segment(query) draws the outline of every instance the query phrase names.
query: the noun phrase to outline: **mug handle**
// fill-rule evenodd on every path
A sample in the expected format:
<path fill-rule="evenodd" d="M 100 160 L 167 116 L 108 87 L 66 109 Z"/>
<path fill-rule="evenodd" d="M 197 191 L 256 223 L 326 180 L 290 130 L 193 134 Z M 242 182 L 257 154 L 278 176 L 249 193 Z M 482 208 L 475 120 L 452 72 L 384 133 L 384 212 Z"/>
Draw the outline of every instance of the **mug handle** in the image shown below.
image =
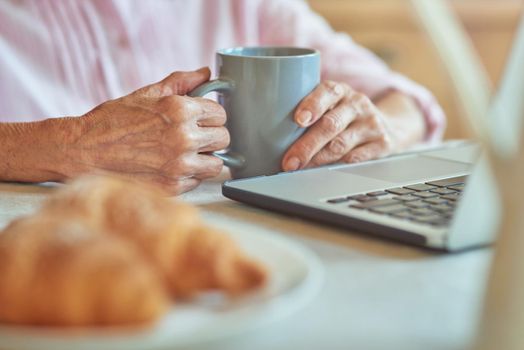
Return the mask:
<path fill-rule="evenodd" d="M 227 93 L 233 90 L 234 85 L 232 81 L 227 79 L 220 78 L 205 83 L 196 88 L 192 91 L 188 93 L 188 96 L 193 97 L 202 97 L 207 94 L 214 91 L 222 93 Z M 234 153 L 227 150 L 224 152 L 211 152 L 211 154 L 223 160 L 224 164 L 225 165 L 231 168 L 240 169 L 244 167 L 245 163 L 245 159 L 241 154 Z"/>

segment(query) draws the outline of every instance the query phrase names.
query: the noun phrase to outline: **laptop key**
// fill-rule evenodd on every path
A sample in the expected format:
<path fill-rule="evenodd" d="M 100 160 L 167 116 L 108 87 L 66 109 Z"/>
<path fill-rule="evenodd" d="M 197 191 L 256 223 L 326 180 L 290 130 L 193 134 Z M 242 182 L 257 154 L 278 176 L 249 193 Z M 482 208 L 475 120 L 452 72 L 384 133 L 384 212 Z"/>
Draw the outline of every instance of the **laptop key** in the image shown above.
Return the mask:
<path fill-rule="evenodd" d="M 452 201 L 457 201 L 460 197 L 460 193 L 454 192 L 457 194 L 452 194 L 441 196 L 440 198 Z"/>
<path fill-rule="evenodd" d="M 403 212 L 399 212 L 391 214 L 389 215 L 395 218 L 406 220 L 414 221 L 417 217 L 418 216 L 414 215 L 409 211 L 401 211 Z"/>
<path fill-rule="evenodd" d="M 404 188 L 410 189 L 418 192 L 427 191 L 437 188 L 438 187 L 430 185 L 424 184 L 416 184 L 414 185 L 404 186 Z"/>
<path fill-rule="evenodd" d="M 435 211 L 432 210 L 428 208 L 421 208 L 417 209 L 411 209 L 410 212 L 417 217 L 422 217 L 435 215 L 436 214 Z"/>
<path fill-rule="evenodd" d="M 353 199 L 360 202 L 365 202 L 378 200 L 377 199 L 376 197 L 372 197 L 365 195 L 360 195 L 356 196 L 353 196 L 352 199 Z"/>
<path fill-rule="evenodd" d="M 419 201 L 413 202 L 409 202 L 405 204 L 408 207 L 416 209 L 429 207 L 430 206 L 429 204 L 424 202 L 420 200 Z"/>
<path fill-rule="evenodd" d="M 456 201 L 449 201 L 445 204 L 453 208 L 454 209 L 456 207 L 457 203 Z"/>
<path fill-rule="evenodd" d="M 396 200 L 390 199 L 384 199 L 380 200 L 377 200 L 359 203 L 357 204 L 350 205 L 350 207 L 360 209 L 369 209 L 377 207 L 394 205 L 398 205 L 400 203 Z"/>
<path fill-rule="evenodd" d="M 384 214 L 389 214 L 396 213 L 409 210 L 405 206 L 401 204 L 400 204 L 395 205 L 382 207 L 371 208 L 370 211 L 377 213 Z"/>
<path fill-rule="evenodd" d="M 435 193 L 436 193 L 440 195 L 446 195 L 456 193 L 458 193 L 454 190 L 453 190 L 446 188 L 436 188 L 436 189 L 429 191 Z"/>
<path fill-rule="evenodd" d="M 429 224 L 438 223 L 448 220 L 445 219 L 441 216 L 437 214 L 434 215 L 421 217 L 419 217 L 414 220 L 420 223 L 425 223 Z"/>
<path fill-rule="evenodd" d="M 340 198 L 336 198 L 328 200 L 327 199 L 327 203 L 332 204 L 338 204 L 348 202 L 350 199 L 346 197 L 342 197 Z"/>
<path fill-rule="evenodd" d="M 434 205 L 437 205 L 444 204 L 448 203 L 448 201 L 444 199 L 438 198 L 432 198 L 424 200 L 424 202 Z"/>
<path fill-rule="evenodd" d="M 457 185 L 449 186 L 446 188 L 451 189 L 457 191 L 463 191 L 463 190 L 465 186 L 464 184 L 459 184 Z"/>
<path fill-rule="evenodd" d="M 419 198 L 414 196 L 407 194 L 409 195 L 397 196 L 392 198 L 399 201 L 406 202 L 417 201 L 421 199 Z"/>
<path fill-rule="evenodd" d="M 387 195 L 389 194 L 385 191 L 373 191 L 375 192 L 371 192 L 367 193 L 367 195 L 373 197 L 377 197 Z"/>
<path fill-rule="evenodd" d="M 448 220 L 439 220 L 429 223 L 433 226 L 441 227 L 448 226 L 450 225 L 450 221 Z"/>
<path fill-rule="evenodd" d="M 420 198 L 430 198 L 437 197 L 438 195 L 438 194 L 430 192 L 416 192 L 418 193 L 414 193 L 413 195 Z"/>
<path fill-rule="evenodd" d="M 403 195 L 410 194 L 415 192 L 416 191 L 404 188 L 393 188 L 391 189 L 387 189 L 386 192 L 391 193 L 397 195 Z"/>
<path fill-rule="evenodd" d="M 360 194 L 358 195 L 354 195 L 348 196 L 346 197 L 350 200 L 357 200 L 355 199 L 359 197 L 363 195 Z"/>
<path fill-rule="evenodd" d="M 434 181 L 426 182 L 426 184 L 435 186 L 440 187 L 446 187 L 465 183 L 467 179 L 467 176 L 458 176 L 460 177 L 456 177 L 445 179 Z"/>
<path fill-rule="evenodd" d="M 444 214 L 445 213 L 451 212 L 455 209 L 454 208 L 446 204 L 439 204 L 437 205 L 432 205 L 429 207 L 433 210 L 440 212 Z"/>

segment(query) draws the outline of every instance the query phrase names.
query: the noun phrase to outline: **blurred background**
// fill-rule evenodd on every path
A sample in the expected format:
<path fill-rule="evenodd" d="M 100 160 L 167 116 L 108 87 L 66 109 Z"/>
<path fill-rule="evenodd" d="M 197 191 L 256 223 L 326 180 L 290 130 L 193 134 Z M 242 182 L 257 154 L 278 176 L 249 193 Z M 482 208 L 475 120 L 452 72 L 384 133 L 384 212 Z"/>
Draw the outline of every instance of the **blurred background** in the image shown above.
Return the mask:
<path fill-rule="evenodd" d="M 448 125 L 445 135 L 446 139 L 468 138 L 472 135 L 462 114 L 461 101 L 455 97 L 450 78 L 436 50 L 430 42 L 408 0 L 308 0 L 311 7 L 329 21 L 335 30 L 348 33 L 356 41 L 373 51 L 394 69 L 429 88 L 436 96 L 448 116 Z M 483 63 L 493 86 L 496 87 L 503 71 L 504 66 L 519 19 L 524 9 L 524 0 L 446 0 L 464 27 Z"/>

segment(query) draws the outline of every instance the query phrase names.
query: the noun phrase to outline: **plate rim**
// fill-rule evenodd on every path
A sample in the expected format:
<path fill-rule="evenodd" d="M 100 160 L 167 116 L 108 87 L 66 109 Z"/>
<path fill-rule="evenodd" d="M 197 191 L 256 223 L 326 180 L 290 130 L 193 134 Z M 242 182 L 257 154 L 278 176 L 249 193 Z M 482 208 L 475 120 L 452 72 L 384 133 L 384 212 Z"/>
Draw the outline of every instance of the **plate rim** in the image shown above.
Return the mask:
<path fill-rule="evenodd" d="M 81 335 L 67 339 L 63 337 L 57 337 L 45 335 L 23 334 L 32 329 L 28 327 L 6 326 L 0 325 L 0 344 L 1 348 L 32 349 L 43 349 L 50 347 L 57 350 L 62 349 L 69 349 L 73 346 L 77 349 L 91 349 L 95 347 L 102 347 L 107 350 L 128 349 L 142 349 L 145 341 L 149 349 L 155 349 L 176 348 L 208 344 L 212 342 L 251 332 L 284 320 L 308 305 L 321 290 L 325 281 L 325 268 L 316 253 L 302 243 L 266 228 L 259 228 L 265 232 L 247 231 L 236 233 L 241 227 L 234 227 L 225 233 L 231 236 L 240 235 L 250 235 L 256 239 L 268 240 L 272 243 L 282 247 L 298 256 L 306 268 L 307 274 L 299 284 L 286 291 L 271 298 L 267 302 L 238 310 L 227 316 L 232 318 L 217 328 L 207 328 L 196 338 L 190 334 L 186 334 L 178 338 L 167 336 L 160 337 L 155 332 L 170 314 L 168 313 L 154 325 L 146 331 L 124 336 L 109 336 L 105 338 L 99 335 L 91 340 L 86 336 Z M 248 322 L 238 322 L 246 319 L 245 313 L 256 313 L 255 316 L 247 316 L 252 319 Z M 269 306 L 270 310 L 262 310 Z M 42 340 L 47 344 L 41 344 Z M 132 341 L 138 341 L 135 345 Z"/>

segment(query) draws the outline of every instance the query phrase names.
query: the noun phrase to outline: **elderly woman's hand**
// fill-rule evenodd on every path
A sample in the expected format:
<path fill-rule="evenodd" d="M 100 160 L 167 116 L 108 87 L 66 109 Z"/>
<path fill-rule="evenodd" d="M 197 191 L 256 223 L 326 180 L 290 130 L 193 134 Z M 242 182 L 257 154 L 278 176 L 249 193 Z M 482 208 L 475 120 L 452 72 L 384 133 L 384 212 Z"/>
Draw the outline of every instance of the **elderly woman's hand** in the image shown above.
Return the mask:
<path fill-rule="evenodd" d="M 282 166 L 285 171 L 289 171 L 338 162 L 344 162 L 348 163 L 365 161 L 385 156 L 395 152 L 405 144 L 422 138 L 424 131 L 423 121 L 419 111 L 414 112 L 416 108 L 401 98 L 400 102 L 405 104 L 411 112 L 418 113 L 411 128 L 415 126 L 419 129 L 410 134 L 408 140 L 399 141 L 397 136 L 403 134 L 403 130 L 392 130 L 404 127 L 398 124 L 392 125 L 391 121 L 383 113 L 368 97 L 351 89 L 347 84 L 330 81 L 323 81 L 313 92 L 303 99 L 297 108 L 294 117 L 296 123 L 303 127 L 310 127 L 288 150 L 283 158 Z"/>
<path fill-rule="evenodd" d="M 175 72 L 160 82 L 143 88 L 121 98 L 103 103 L 82 117 L 80 126 L 77 133 L 66 149 L 69 157 L 68 168 L 63 170 L 69 178 L 84 172 L 98 169 L 134 177 L 155 183 L 173 194 L 185 192 L 197 186 L 201 180 L 215 176 L 222 170 L 222 160 L 204 153 L 223 149 L 229 145 L 229 134 L 225 127 L 226 115 L 224 109 L 218 104 L 208 99 L 186 97 L 187 93 L 209 79 L 210 71 L 206 68 L 193 72 Z"/>

